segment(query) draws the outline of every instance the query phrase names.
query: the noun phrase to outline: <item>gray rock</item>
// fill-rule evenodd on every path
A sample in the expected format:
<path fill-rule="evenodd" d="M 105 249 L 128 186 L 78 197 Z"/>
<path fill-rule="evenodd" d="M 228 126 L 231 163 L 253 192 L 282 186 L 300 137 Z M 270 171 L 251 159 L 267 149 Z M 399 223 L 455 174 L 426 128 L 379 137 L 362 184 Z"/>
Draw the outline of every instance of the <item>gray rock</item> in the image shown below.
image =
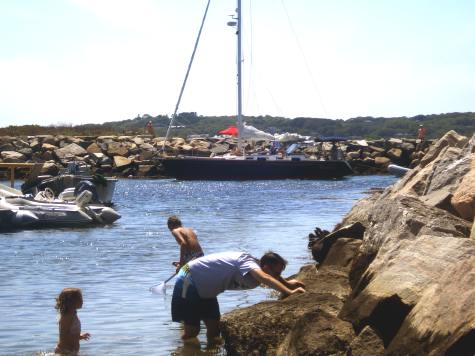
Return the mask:
<path fill-rule="evenodd" d="M 109 142 L 107 146 L 107 155 L 110 156 L 121 156 L 125 157 L 129 155 L 129 148 L 125 145 L 121 143 L 115 142 Z"/>
<path fill-rule="evenodd" d="M 73 143 L 61 148 L 54 151 L 55 155 L 61 160 L 72 157 L 81 157 L 87 155 L 87 151 L 85 149 L 78 145 L 74 143 Z"/>
<path fill-rule="evenodd" d="M 117 168 L 123 168 L 127 167 L 131 165 L 133 161 L 131 159 L 121 156 L 115 156 L 113 157 L 114 165 Z"/>
<path fill-rule="evenodd" d="M 365 228 L 360 222 L 356 222 L 342 227 L 335 231 L 314 242 L 311 247 L 313 256 L 317 263 L 323 263 L 330 249 L 335 242 L 340 238 L 345 238 L 362 239 L 364 234 Z"/>
<path fill-rule="evenodd" d="M 59 140 L 53 136 L 51 135 L 36 135 L 37 139 L 39 139 L 41 143 L 47 143 L 53 145 L 57 145 L 59 142 Z"/>
<path fill-rule="evenodd" d="M 22 163 L 26 162 L 27 159 L 25 155 L 21 153 L 13 151 L 1 151 L 0 155 L 4 163 Z"/>
<path fill-rule="evenodd" d="M 428 349 L 432 355 L 473 355 L 475 351 L 474 337 L 475 327 L 475 250 L 473 241 L 466 241 L 454 240 L 455 244 L 449 253 L 445 242 L 436 246 L 430 245 L 423 253 L 428 255 L 424 262 L 421 258 L 420 262 L 426 264 L 430 261 L 434 273 L 430 276 L 426 275 L 427 268 L 423 266 L 421 279 L 431 278 L 430 285 L 422 290 L 421 296 L 404 320 L 400 328 L 388 347 L 388 354 L 426 354 Z M 435 254 L 430 247 L 434 246 L 436 252 L 445 251 L 441 254 Z M 434 256 L 441 259 L 435 261 L 429 260 Z M 412 272 L 420 272 L 412 268 Z"/>
<path fill-rule="evenodd" d="M 453 285 L 450 289 L 452 295 L 463 294 L 466 302 L 469 295 L 475 295 L 475 283 L 465 284 L 467 270 L 461 272 L 459 265 L 463 263 L 470 263 L 473 271 L 475 244 L 470 239 L 458 239 L 429 235 L 425 235 L 413 240 L 402 240 L 395 243 L 383 245 L 369 267 L 363 275 L 341 312 L 339 317 L 350 322 L 358 329 L 368 324 L 380 334 L 386 346 L 390 345 L 412 308 L 423 301 L 424 295 L 437 285 L 441 277 L 448 271 L 460 271 L 453 275 Z M 468 315 L 460 315 L 460 319 L 454 323 L 448 320 L 454 316 L 446 310 L 458 310 L 456 297 L 453 302 L 447 303 L 446 299 L 437 306 L 444 310 L 448 325 L 459 324 L 463 322 L 466 326 L 474 322 L 475 312 Z M 422 329 L 412 336 L 425 339 L 426 333 Z M 470 305 L 466 310 L 475 310 L 475 298 L 471 298 Z M 394 346 L 394 354 L 407 354 L 398 347 Z M 435 331 L 439 327 L 435 324 L 426 327 Z M 441 332 L 444 328 L 445 322 L 439 321 Z M 423 309 L 434 302 L 420 304 Z M 407 347 L 415 347 L 408 343 Z"/>
<path fill-rule="evenodd" d="M 374 330 L 369 326 L 365 326 L 355 339 L 354 338 L 350 345 L 351 354 L 350 352 L 349 355 L 354 356 L 366 356 L 370 355 L 375 356 L 381 355 L 381 356 L 386 354 L 383 342 Z"/>
<path fill-rule="evenodd" d="M 454 215 L 458 215 L 456 211 L 453 207 L 451 203 L 451 199 L 453 195 L 448 189 L 443 188 L 443 189 L 438 190 L 423 196 L 419 198 L 425 205 L 438 208 L 445 210 Z"/>
<path fill-rule="evenodd" d="M 397 162 L 398 161 L 401 159 L 402 154 L 402 150 L 398 148 L 392 148 L 387 152 L 387 156 L 392 160 Z"/>
<path fill-rule="evenodd" d="M 156 153 L 152 151 L 147 150 L 143 150 L 139 155 L 139 156 L 138 160 L 142 161 L 147 160 L 149 160 L 153 158 Z"/>
<path fill-rule="evenodd" d="M 27 157 L 31 157 L 33 153 L 33 150 L 29 147 L 26 147 L 22 148 L 18 150 L 17 151 L 17 152 L 22 154 L 26 156 Z"/>
<path fill-rule="evenodd" d="M 0 144 L 0 152 L 6 151 L 10 151 L 11 152 L 16 150 L 16 148 L 13 144 L 9 143 L 2 143 L 4 144 Z"/>

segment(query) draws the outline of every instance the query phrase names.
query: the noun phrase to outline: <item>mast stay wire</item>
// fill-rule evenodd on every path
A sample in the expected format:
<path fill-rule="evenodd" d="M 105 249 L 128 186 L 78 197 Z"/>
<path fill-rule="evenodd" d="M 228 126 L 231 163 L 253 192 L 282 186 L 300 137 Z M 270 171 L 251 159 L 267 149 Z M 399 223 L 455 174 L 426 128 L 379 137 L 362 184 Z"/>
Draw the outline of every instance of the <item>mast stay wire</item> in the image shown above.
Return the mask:
<path fill-rule="evenodd" d="M 282 6 L 286 15 L 288 22 L 294 36 L 295 40 L 303 58 L 305 65 L 311 79 L 312 84 L 316 92 L 320 102 L 320 104 L 326 117 L 329 117 L 321 94 L 313 74 L 311 70 L 304 52 L 299 40 L 298 39 L 295 29 L 293 25 L 289 14 L 286 7 L 284 0 L 281 0 Z"/>
<path fill-rule="evenodd" d="M 174 120 L 176 117 L 181 100 L 185 87 L 191 68 L 201 35 L 204 25 L 208 11 L 211 0 L 208 0 L 206 8 L 203 17 L 197 37 L 195 43 L 193 50 L 183 83 L 180 92 L 175 108 L 174 112 L 170 120 L 169 126 L 166 133 L 162 148 L 162 152 L 164 152 L 166 143 Z"/>
<path fill-rule="evenodd" d="M 247 32 L 245 33 L 248 40 L 249 46 L 249 51 L 248 82 L 248 89 L 246 95 L 246 106 L 248 107 L 251 100 L 249 96 L 253 95 L 257 112 L 261 111 L 260 110 L 259 99 L 255 90 L 255 88 L 252 84 L 256 75 L 259 79 L 268 95 L 269 96 L 277 111 L 282 117 L 282 109 L 278 104 L 272 92 L 263 79 L 259 74 L 255 72 L 255 68 L 253 64 L 253 28 L 252 5 L 252 0 L 249 0 L 248 14 L 249 22 L 249 34 L 247 37 Z M 245 55 L 242 56 L 245 57 Z"/>
<path fill-rule="evenodd" d="M 253 30 L 252 9 L 252 4 L 251 0 L 249 0 L 249 16 L 248 14 L 249 20 L 249 29 L 250 27 L 249 36 L 249 65 L 248 84 L 248 88 L 246 98 L 246 104 L 247 108 L 249 106 L 250 96 L 252 86 L 253 76 Z"/>

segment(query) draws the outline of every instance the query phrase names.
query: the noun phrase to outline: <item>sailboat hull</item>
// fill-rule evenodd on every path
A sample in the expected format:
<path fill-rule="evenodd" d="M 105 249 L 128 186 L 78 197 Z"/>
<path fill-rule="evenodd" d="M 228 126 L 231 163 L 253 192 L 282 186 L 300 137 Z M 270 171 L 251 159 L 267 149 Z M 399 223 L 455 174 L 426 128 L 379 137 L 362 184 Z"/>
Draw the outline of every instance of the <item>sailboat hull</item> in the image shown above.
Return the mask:
<path fill-rule="evenodd" d="M 352 169 L 346 161 L 340 160 L 329 161 L 307 160 L 286 160 L 241 159 L 204 158 L 202 157 L 168 157 L 161 161 L 164 176 L 185 180 L 260 180 L 283 179 L 324 179 L 341 178 L 353 173 Z"/>

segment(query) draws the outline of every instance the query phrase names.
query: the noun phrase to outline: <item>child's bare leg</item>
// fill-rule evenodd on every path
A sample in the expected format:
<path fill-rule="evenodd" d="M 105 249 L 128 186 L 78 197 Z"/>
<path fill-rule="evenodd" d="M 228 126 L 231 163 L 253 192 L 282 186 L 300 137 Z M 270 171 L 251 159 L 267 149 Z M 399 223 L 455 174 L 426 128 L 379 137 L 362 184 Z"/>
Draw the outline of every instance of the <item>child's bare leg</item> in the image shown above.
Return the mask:
<path fill-rule="evenodd" d="M 184 332 L 182 336 L 182 339 L 185 340 L 193 338 L 196 338 L 199 333 L 200 329 L 200 326 L 198 325 L 189 325 L 185 324 L 184 327 Z"/>

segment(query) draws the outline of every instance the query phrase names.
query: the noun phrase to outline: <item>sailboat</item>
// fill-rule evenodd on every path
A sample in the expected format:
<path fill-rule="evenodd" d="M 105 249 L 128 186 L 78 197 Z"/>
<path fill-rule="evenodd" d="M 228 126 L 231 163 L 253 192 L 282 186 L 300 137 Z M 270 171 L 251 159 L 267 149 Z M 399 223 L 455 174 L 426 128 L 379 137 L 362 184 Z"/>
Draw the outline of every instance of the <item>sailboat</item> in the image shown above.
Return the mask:
<path fill-rule="evenodd" d="M 309 159 L 303 156 L 255 155 L 246 155 L 242 147 L 243 135 L 247 127 L 243 124 L 242 105 L 242 48 L 241 44 L 242 26 L 241 0 L 237 0 L 236 16 L 227 24 L 236 28 L 237 42 L 237 113 L 238 145 L 241 155 L 228 155 L 219 157 L 167 156 L 163 157 L 161 161 L 163 173 L 166 176 L 183 180 L 258 180 L 281 179 L 323 179 L 340 178 L 354 173 L 347 161 L 338 159 L 324 160 Z M 165 146 L 173 120 L 176 116 L 178 107 L 191 66 L 209 5 L 209 1 L 203 20 L 179 98 L 166 135 L 163 147 Z"/>

